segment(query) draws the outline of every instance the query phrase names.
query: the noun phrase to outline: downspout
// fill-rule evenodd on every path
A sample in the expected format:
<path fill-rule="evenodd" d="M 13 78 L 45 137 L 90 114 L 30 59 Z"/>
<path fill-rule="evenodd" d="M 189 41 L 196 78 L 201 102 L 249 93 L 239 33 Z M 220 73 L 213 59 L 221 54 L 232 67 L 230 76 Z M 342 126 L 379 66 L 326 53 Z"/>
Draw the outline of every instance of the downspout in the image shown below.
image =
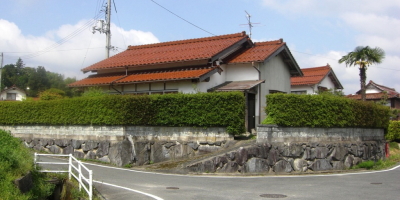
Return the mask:
<path fill-rule="evenodd" d="M 258 111 L 259 117 L 258 117 L 259 119 L 259 124 L 261 124 L 261 84 L 258 84 L 258 104 L 259 110 L 258 108 L 259 113 Z M 255 67 L 254 62 L 252 62 L 253 69 L 254 67 L 258 72 L 258 80 L 261 80 L 261 71 L 259 69 L 260 67 L 258 62 L 258 67 L 259 68 Z"/>

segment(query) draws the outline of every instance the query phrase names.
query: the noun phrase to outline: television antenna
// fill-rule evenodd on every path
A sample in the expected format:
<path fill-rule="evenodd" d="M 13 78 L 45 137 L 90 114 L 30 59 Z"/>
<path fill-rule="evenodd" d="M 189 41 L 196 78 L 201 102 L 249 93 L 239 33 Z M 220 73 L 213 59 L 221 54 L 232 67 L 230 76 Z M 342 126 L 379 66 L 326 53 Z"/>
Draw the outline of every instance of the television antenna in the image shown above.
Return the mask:
<path fill-rule="evenodd" d="M 261 24 L 259 23 L 252 23 L 251 20 L 251 15 L 246 11 L 245 10 L 246 16 L 246 18 L 248 22 L 247 24 L 239 24 L 242 25 L 247 25 L 249 28 L 249 34 L 250 40 L 252 35 L 252 30 L 253 24 Z"/>

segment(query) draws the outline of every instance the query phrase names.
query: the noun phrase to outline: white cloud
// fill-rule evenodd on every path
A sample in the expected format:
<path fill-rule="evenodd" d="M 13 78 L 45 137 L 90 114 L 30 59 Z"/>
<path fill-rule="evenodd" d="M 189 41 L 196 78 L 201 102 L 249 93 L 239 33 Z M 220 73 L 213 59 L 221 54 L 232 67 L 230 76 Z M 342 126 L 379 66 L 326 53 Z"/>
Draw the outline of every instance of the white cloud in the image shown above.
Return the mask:
<path fill-rule="evenodd" d="M 348 54 L 345 52 L 331 51 L 325 54 L 321 54 L 309 56 L 310 55 L 305 56 L 301 54 L 292 51 L 301 68 L 305 68 L 314 67 L 324 66 L 328 63 L 332 68 L 344 88 L 344 94 L 352 94 L 356 92 L 360 89 L 360 82 L 359 71 L 358 67 L 350 66 L 346 67 L 346 64 L 339 64 L 338 61 L 342 56 Z M 394 88 L 398 91 L 400 91 L 400 84 L 397 83 L 400 78 L 400 69 L 396 69 L 400 60 L 399 56 L 387 56 L 384 63 L 377 65 L 373 65 L 368 68 L 367 73 L 367 84 L 371 80 L 379 84 Z"/>
<path fill-rule="evenodd" d="M 344 87 L 344 92 L 347 94 L 354 93 L 360 89 L 359 76 L 359 71 L 357 67 L 346 67 L 345 64 L 337 64 L 339 59 L 357 46 L 364 46 L 379 47 L 385 50 L 386 56 L 381 65 L 372 65 L 367 71 L 367 81 L 372 80 L 377 83 L 390 87 L 394 87 L 398 91 L 400 91 L 400 84 L 397 83 L 400 78 L 400 69 L 397 67 L 400 62 L 400 25 L 400 1 L 396 0 L 387 0 L 383 1 L 367 0 L 360 1 L 356 0 L 327 0 L 323 1 L 315 0 L 306 0 L 302 1 L 292 0 L 263 0 L 264 6 L 276 11 L 287 17 L 295 19 L 303 17 L 311 17 L 313 21 L 320 20 L 331 25 L 332 30 L 342 30 L 330 37 L 353 37 L 349 39 L 354 41 L 354 47 L 351 49 L 332 49 L 327 51 L 311 52 L 306 49 L 298 49 L 298 51 L 311 53 L 307 55 L 296 53 L 292 47 L 292 51 L 301 68 L 315 67 L 325 65 L 329 63 Z M 348 44 L 344 44 L 335 48 L 348 47 Z M 296 44 L 289 44 L 290 46 L 296 46 Z M 349 30 L 353 33 L 349 36 Z M 339 32 L 345 32 L 342 36 Z M 316 26 L 321 26 L 319 22 Z"/>
<path fill-rule="evenodd" d="M 4 64 L 8 64 L 15 63 L 20 56 L 26 65 L 31 67 L 44 66 L 46 70 L 62 74 L 68 77 L 77 77 L 78 79 L 87 77 L 79 70 L 104 59 L 105 57 L 105 35 L 97 33 L 92 35 L 91 26 L 85 26 L 87 21 L 83 20 L 73 25 L 69 24 L 62 25 L 56 30 L 50 30 L 42 36 L 38 37 L 23 34 L 19 28 L 13 23 L 6 20 L 0 19 L 0 42 L 1 52 L 4 52 L 5 58 Z M 112 24 L 111 30 L 112 36 L 111 42 L 113 46 L 119 47 L 118 51 L 124 51 L 128 45 L 138 45 L 150 43 L 155 43 L 160 41 L 150 32 L 146 32 L 135 30 L 125 30 Z M 56 44 L 60 41 L 66 41 L 61 45 Z M 111 56 L 119 52 L 110 52 Z M 45 50 L 45 53 L 37 53 L 42 50 Z M 82 29 L 80 33 L 76 31 Z"/>
<path fill-rule="evenodd" d="M 300 15 L 317 16 L 315 15 L 322 16 L 337 15 L 348 12 L 352 12 L 356 11 L 362 13 L 379 13 L 389 15 L 398 15 L 398 12 L 395 10 L 400 8 L 400 1 L 396 0 L 389 0 L 381 1 L 377 2 L 376 0 L 365 0 L 361 1 L 357 0 L 326 0 L 322 1 L 318 0 L 263 0 L 263 6 L 270 8 L 288 16 Z"/>

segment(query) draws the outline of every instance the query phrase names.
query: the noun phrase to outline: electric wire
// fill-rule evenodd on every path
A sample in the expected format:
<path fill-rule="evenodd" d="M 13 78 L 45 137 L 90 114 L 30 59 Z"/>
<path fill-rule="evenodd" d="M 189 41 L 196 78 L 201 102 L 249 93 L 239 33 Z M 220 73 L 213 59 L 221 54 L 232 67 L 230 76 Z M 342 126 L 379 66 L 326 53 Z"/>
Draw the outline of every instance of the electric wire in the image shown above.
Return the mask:
<path fill-rule="evenodd" d="M 184 21 L 197 28 L 201 30 L 214 36 L 216 35 L 212 33 L 192 23 L 182 17 L 181 17 L 168 9 L 158 3 L 153 0 L 149 0 L 151 1 L 160 7 L 174 15 Z"/>
<path fill-rule="evenodd" d="M 85 30 L 87 30 L 87 28 L 93 25 L 100 17 L 102 13 L 101 11 L 100 13 L 95 16 L 95 18 L 88 21 L 83 25 L 79 28 L 74 31 L 67 36 L 61 39 L 49 46 L 41 50 L 34 53 L 22 56 L 21 57 L 21 58 L 26 59 L 30 59 L 41 55 L 50 51 L 51 50 L 56 48 L 60 46 L 73 38 Z"/>
<path fill-rule="evenodd" d="M 321 56 L 313 54 L 303 52 L 292 50 L 291 51 L 298 53 L 304 54 L 312 56 L 324 58 L 337 61 L 339 60 L 334 58 L 323 56 Z M 395 71 L 400 71 L 400 69 L 394 69 L 381 67 L 375 66 L 373 67 L 376 68 Z"/>
<path fill-rule="evenodd" d="M 116 14 L 119 27 L 122 27 L 119 19 L 119 15 L 118 15 L 115 3 L 115 1 L 113 0 L 115 12 Z M 124 44 L 124 46 L 127 47 L 126 43 L 126 39 L 124 35 L 122 34 L 121 33 Z"/>

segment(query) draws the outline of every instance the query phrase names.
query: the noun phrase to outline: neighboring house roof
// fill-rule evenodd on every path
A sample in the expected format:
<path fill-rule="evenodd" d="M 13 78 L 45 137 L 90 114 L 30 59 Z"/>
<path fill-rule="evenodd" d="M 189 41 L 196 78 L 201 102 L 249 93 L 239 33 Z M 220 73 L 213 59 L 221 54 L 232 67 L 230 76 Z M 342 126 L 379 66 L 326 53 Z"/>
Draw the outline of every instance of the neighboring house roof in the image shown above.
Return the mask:
<path fill-rule="evenodd" d="M 0 93 L 6 92 L 14 90 L 18 90 L 24 93 L 25 94 L 26 94 L 25 90 L 23 90 L 18 87 L 14 85 L 10 87 L 5 89 L 2 91 Z"/>
<path fill-rule="evenodd" d="M 147 71 L 137 72 L 131 73 L 127 75 L 121 73 L 112 75 L 104 75 L 100 74 L 92 75 L 84 79 L 73 83 L 68 86 L 72 87 L 90 86 L 99 85 L 109 85 L 113 83 L 123 84 L 126 83 L 149 82 L 164 81 L 177 80 L 198 79 L 201 81 L 208 77 L 212 74 L 222 69 L 218 67 L 204 67 L 202 68 L 186 68 L 165 70 Z"/>
<path fill-rule="evenodd" d="M 296 76 L 301 76 L 303 75 L 301 70 L 291 53 L 283 39 L 271 41 L 264 42 L 260 42 L 254 43 L 253 47 L 246 49 L 242 52 L 231 58 L 228 62 L 228 64 L 244 63 L 259 62 L 264 62 L 271 58 L 275 57 L 276 55 L 281 54 L 284 58 L 284 60 L 288 60 L 291 62 L 286 62 L 289 66 L 291 75 Z"/>
<path fill-rule="evenodd" d="M 293 86 L 314 85 L 321 83 L 324 79 L 324 78 L 329 77 L 330 79 L 334 84 L 336 89 L 343 89 L 343 87 L 336 76 L 329 64 L 325 66 L 311 68 L 307 68 L 301 69 L 304 75 L 305 76 L 299 77 L 292 77 L 291 80 L 291 85 Z"/>
<path fill-rule="evenodd" d="M 164 65 L 170 63 L 181 63 L 197 61 L 197 65 L 206 65 L 211 59 L 211 62 L 219 59 L 226 54 L 240 47 L 243 43 L 250 42 L 248 35 L 244 32 L 240 33 L 225 35 L 202 38 L 176 41 L 136 46 L 129 46 L 127 50 L 83 69 L 81 70 L 84 72 L 102 70 L 100 69 L 135 68 L 145 66 Z"/>
<path fill-rule="evenodd" d="M 395 89 L 393 88 L 388 87 L 386 86 L 380 85 L 376 83 L 371 80 L 370 80 L 368 84 L 366 86 L 366 90 L 371 89 L 376 89 L 381 91 L 385 91 L 389 93 L 392 92 L 393 92 L 397 93 Z M 361 90 L 360 90 L 355 93 L 359 94 L 361 93 Z"/>
<path fill-rule="evenodd" d="M 372 93 L 366 94 L 366 99 L 371 100 L 378 100 L 382 99 L 382 98 L 384 94 L 385 93 L 382 92 L 378 93 Z M 361 98 L 361 94 L 349 94 L 351 95 L 347 95 L 346 97 L 352 99 L 356 99 L 360 100 Z"/>
<path fill-rule="evenodd" d="M 400 97 L 400 93 L 399 93 L 393 88 L 388 87 L 386 86 L 380 85 L 370 80 L 368 84 L 366 86 L 367 90 L 370 89 L 376 89 L 380 91 L 379 93 L 366 93 L 366 99 L 369 100 L 373 100 L 382 99 L 382 98 L 385 93 L 387 94 L 389 99 L 394 98 L 398 98 Z M 358 90 L 356 94 L 352 94 L 345 96 L 352 99 L 361 99 L 361 90 Z"/>

